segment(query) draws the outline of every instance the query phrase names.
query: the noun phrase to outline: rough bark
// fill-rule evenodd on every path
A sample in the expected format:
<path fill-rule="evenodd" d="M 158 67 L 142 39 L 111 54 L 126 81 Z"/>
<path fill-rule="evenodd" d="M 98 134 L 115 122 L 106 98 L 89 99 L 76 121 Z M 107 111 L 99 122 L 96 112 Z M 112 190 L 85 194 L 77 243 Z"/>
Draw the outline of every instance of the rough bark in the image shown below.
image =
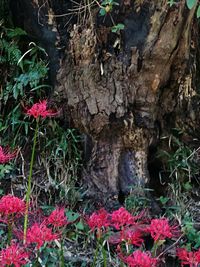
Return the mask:
<path fill-rule="evenodd" d="M 194 21 L 195 7 L 191 10 L 186 9 L 185 1 L 179 1 L 171 9 L 165 0 L 145 1 L 119 1 L 119 6 L 115 7 L 111 14 L 103 18 L 98 16 L 99 7 L 86 1 L 80 1 L 79 12 L 71 1 L 63 2 L 58 6 L 54 0 L 44 2 L 31 0 L 19 0 L 20 8 L 23 15 L 24 27 L 28 28 L 27 17 L 31 16 L 29 32 L 34 32 L 35 38 L 40 39 L 49 54 L 53 80 L 56 69 L 60 67 L 55 88 L 55 95 L 59 101 L 63 103 L 64 111 L 72 120 L 75 127 L 85 134 L 85 140 L 91 140 L 85 146 L 91 146 L 91 155 L 87 155 L 88 159 L 83 177 L 89 193 L 102 201 L 113 197 L 117 198 L 120 192 L 126 194 L 131 187 L 138 188 L 146 186 L 149 181 L 149 173 L 147 165 L 149 146 L 156 146 L 159 140 L 160 132 L 176 125 L 182 126 L 196 116 L 193 108 L 189 108 L 195 92 L 191 85 L 191 41 L 196 42 L 195 30 L 197 26 Z M 119 33 L 111 33 L 112 22 L 125 24 L 125 29 Z M 61 49 L 63 56 L 59 66 L 59 56 L 58 49 L 64 43 L 65 50 Z M 191 110 L 192 114 L 179 114 L 185 106 L 187 110 Z M 174 114 L 170 126 L 168 123 L 170 114 Z M 71 16 L 54 16 L 65 13 Z M 26 5 L 32 10 L 28 14 Z M 194 61 L 195 63 L 195 53 L 193 53 Z"/>

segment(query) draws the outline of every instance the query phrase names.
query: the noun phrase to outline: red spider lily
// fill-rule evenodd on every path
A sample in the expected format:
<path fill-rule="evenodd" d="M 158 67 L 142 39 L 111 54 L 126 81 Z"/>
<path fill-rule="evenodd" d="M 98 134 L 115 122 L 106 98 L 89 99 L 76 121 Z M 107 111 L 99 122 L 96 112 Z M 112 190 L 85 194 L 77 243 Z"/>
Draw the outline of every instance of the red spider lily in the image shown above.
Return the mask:
<path fill-rule="evenodd" d="M 56 209 L 51 213 L 47 219 L 47 223 L 53 225 L 55 227 L 61 227 L 67 225 L 67 219 L 65 215 L 65 209 L 63 208 L 58 208 Z"/>
<path fill-rule="evenodd" d="M 3 215 L 17 214 L 18 215 L 22 213 L 24 213 L 25 209 L 25 202 L 19 198 L 11 195 L 5 195 L 7 196 L 3 196 L 0 200 L 0 213 L 3 213 Z"/>
<path fill-rule="evenodd" d="M 106 210 L 102 208 L 102 209 L 99 210 L 99 211 L 92 213 L 92 215 L 88 218 L 87 222 L 89 227 L 93 230 L 97 229 L 101 229 L 103 227 L 108 227 L 110 225 L 109 220 L 109 214 Z"/>
<path fill-rule="evenodd" d="M 4 267 L 9 266 L 20 267 L 27 263 L 28 261 L 28 253 L 25 252 L 23 248 L 20 248 L 18 244 L 13 243 L 8 247 L 0 252 L 0 266 Z"/>
<path fill-rule="evenodd" d="M 174 233 L 176 226 L 170 226 L 168 220 L 169 219 L 163 218 L 159 219 L 152 219 L 149 227 L 147 227 L 146 231 L 151 233 L 151 237 L 155 240 L 153 241 L 164 240 L 167 238 L 172 238 L 174 235 Z"/>
<path fill-rule="evenodd" d="M 36 243 L 37 245 L 37 249 L 38 249 L 46 242 L 50 242 L 54 240 L 58 239 L 58 235 L 57 234 L 53 234 L 52 229 L 48 228 L 45 224 L 39 224 L 35 223 L 32 227 L 27 230 L 26 240 L 27 244 Z"/>
<path fill-rule="evenodd" d="M 40 116 L 44 118 L 49 117 L 55 116 L 59 113 L 58 112 L 54 112 L 53 110 L 47 108 L 47 100 L 42 100 L 44 101 L 39 101 L 39 103 L 35 103 L 31 108 L 27 109 L 26 114 L 30 116 L 33 116 L 35 118 L 39 118 Z"/>
<path fill-rule="evenodd" d="M 122 230 L 120 234 L 120 240 L 123 241 L 128 242 L 126 243 L 131 244 L 137 246 L 139 246 L 140 247 L 144 241 L 142 238 L 142 232 L 138 230 L 139 231 L 135 230 L 136 231 L 128 230 Z"/>
<path fill-rule="evenodd" d="M 192 252 L 187 251 L 185 248 L 181 248 L 177 249 L 177 256 L 181 262 L 181 266 L 183 267 L 185 265 L 189 265 L 191 267 L 198 267 L 200 263 L 200 248 L 198 251 Z"/>
<path fill-rule="evenodd" d="M 128 242 L 128 235 L 130 234 L 126 234 L 126 232 L 131 233 L 133 234 L 133 239 L 135 235 L 135 238 L 138 237 L 139 239 L 139 233 L 142 240 L 142 234 L 146 235 L 146 225 L 142 224 L 136 224 L 129 227 L 127 227 L 121 231 L 115 231 L 109 236 L 108 241 L 111 244 L 116 245 L 122 242 L 123 241 Z M 138 244 L 140 247 L 139 243 L 138 241 Z M 136 234 L 135 234 L 136 232 L 138 233 Z"/>
<path fill-rule="evenodd" d="M 124 262 L 130 267 L 156 267 L 157 265 L 157 259 L 151 257 L 150 253 L 146 252 L 143 252 L 139 250 L 137 250 L 132 253 L 132 254 L 127 257 L 123 257 Z"/>
<path fill-rule="evenodd" d="M 3 148 L 1 145 L 0 147 L 0 164 L 4 164 L 8 162 L 16 157 L 17 152 L 15 149 L 15 151 L 11 153 L 8 148 Z"/>
<path fill-rule="evenodd" d="M 133 216 L 123 207 L 120 208 L 112 213 L 111 216 L 111 225 L 115 227 L 118 231 L 121 227 L 128 225 L 131 225 L 136 224 L 136 220 L 140 217 L 138 216 Z"/>

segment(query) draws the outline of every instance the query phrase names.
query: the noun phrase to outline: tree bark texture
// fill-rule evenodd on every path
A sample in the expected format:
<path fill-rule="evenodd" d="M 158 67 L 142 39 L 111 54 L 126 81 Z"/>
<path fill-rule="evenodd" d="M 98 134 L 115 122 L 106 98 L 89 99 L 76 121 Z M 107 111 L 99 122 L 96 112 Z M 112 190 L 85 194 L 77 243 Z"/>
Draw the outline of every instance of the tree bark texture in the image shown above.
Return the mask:
<path fill-rule="evenodd" d="M 198 100 L 194 86 L 193 78 L 196 73 L 195 64 L 196 60 L 197 34 L 197 24 L 195 20 L 195 7 L 191 10 L 187 9 L 184 1 L 179 1 L 170 8 L 167 0 L 139 1 L 120 0 L 111 13 L 104 16 L 99 16 L 99 7 L 96 1 L 58 1 L 53 1 L 20 0 L 16 2 L 11 1 L 12 8 L 17 8 L 24 28 L 46 48 L 50 59 L 50 77 L 55 86 L 54 96 L 63 106 L 64 112 L 72 121 L 74 126 L 85 134 L 85 142 L 88 159 L 83 174 L 83 179 L 88 188 L 88 193 L 100 200 L 118 197 L 119 193 L 125 194 L 130 191 L 130 187 L 143 188 L 149 184 L 148 160 L 149 156 L 149 148 L 158 144 L 161 133 L 173 127 L 181 127 L 189 135 L 194 133 L 192 121 L 197 123 L 198 119 L 194 105 Z M 114 23 L 124 23 L 125 29 L 113 34 L 111 30 Z"/>

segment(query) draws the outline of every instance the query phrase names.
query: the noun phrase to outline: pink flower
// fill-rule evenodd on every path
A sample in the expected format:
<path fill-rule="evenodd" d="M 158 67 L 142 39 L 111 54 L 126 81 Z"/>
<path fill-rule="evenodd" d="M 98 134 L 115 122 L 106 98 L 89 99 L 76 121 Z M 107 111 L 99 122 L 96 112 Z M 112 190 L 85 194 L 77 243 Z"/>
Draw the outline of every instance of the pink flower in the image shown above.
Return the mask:
<path fill-rule="evenodd" d="M 98 229 L 99 230 L 103 227 L 108 227 L 109 225 L 109 214 L 106 210 L 102 208 L 102 209 L 98 210 L 100 211 L 95 212 L 88 218 L 87 222 L 89 226 L 92 230 Z"/>
<path fill-rule="evenodd" d="M 19 247 L 19 245 L 13 243 L 13 244 L 8 247 L 0 252 L 0 262 L 2 267 L 11 266 L 20 267 L 28 262 L 28 255 L 24 250 L 24 249 Z"/>
<path fill-rule="evenodd" d="M 27 244 L 34 243 L 38 244 L 37 245 L 37 249 L 39 249 L 44 243 L 45 242 L 50 242 L 57 239 L 58 237 L 58 235 L 57 234 L 53 234 L 52 229 L 48 228 L 45 224 L 39 224 L 35 223 L 32 227 L 28 229 L 26 238 Z"/>
<path fill-rule="evenodd" d="M 165 240 L 167 238 L 172 238 L 173 234 L 172 232 L 175 230 L 175 227 L 171 227 L 169 224 L 168 219 L 164 218 L 160 218 L 162 219 L 152 219 L 149 227 L 147 227 L 147 232 L 150 232 L 151 236 L 154 240 L 154 241 L 161 240 Z"/>
<path fill-rule="evenodd" d="M 16 153 L 18 152 L 15 151 L 11 153 L 9 152 L 8 148 L 3 148 L 1 145 L 0 148 L 0 164 L 4 164 L 8 162 L 16 157 Z"/>
<path fill-rule="evenodd" d="M 64 208 L 58 208 L 56 209 L 51 213 L 47 219 L 47 223 L 48 223 L 54 226 L 55 227 L 61 227 L 67 224 L 67 219 L 65 215 L 65 211 Z"/>
<path fill-rule="evenodd" d="M 137 250 L 132 253 L 132 254 L 127 257 L 124 257 L 123 259 L 126 264 L 130 267 L 156 267 L 157 263 L 157 261 L 156 259 L 151 257 L 150 253 L 146 252 L 143 252 L 139 250 Z"/>
<path fill-rule="evenodd" d="M 50 117 L 54 116 L 58 114 L 58 112 L 54 112 L 53 110 L 47 108 L 47 100 L 42 100 L 44 101 L 39 101 L 39 103 L 35 103 L 31 108 L 27 109 L 26 113 L 28 114 L 26 115 L 33 116 L 35 118 L 41 117 L 40 116 L 44 118 L 49 117 Z"/>
<path fill-rule="evenodd" d="M 187 251 L 185 248 L 181 248 L 177 249 L 177 256 L 181 262 L 181 266 L 183 267 L 185 265 L 189 265 L 191 267 L 198 267 L 200 263 L 200 248 L 198 251 L 192 252 Z"/>
<path fill-rule="evenodd" d="M 120 237 L 121 241 L 124 241 L 128 243 L 129 244 L 131 244 L 137 246 L 141 246 L 144 241 L 142 238 L 142 232 L 137 230 L 133 231 L 134 230 L 122 230 L 120 234 Z"/>
<path fill-rule="evenodd" d="M 17 214 L 23 213 L 25 210 L 25 202 L 19 198 L 11 195 L 5 195 L 7 196 L 3 196 L 0 200 L 0 213 L 3 213 L 4 215 Z"/>
<path fill-rule="evenodd" d="M 118 230 L 122 227 L 126 225 L 132 225 L 136 223 L 135 221 L 138 219 L 138 216 L 135 217 L 130 214 L 124 207 L 122 207 L 112 213 L 111 216 L 111 224 Z"/>

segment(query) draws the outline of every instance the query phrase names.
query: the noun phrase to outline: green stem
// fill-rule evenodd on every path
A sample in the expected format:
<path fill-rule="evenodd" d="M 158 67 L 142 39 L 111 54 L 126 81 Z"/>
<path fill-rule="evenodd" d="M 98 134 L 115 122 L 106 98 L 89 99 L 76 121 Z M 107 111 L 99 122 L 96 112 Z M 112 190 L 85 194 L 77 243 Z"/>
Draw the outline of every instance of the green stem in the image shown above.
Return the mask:
<path fill-rule="evenodd" d="M 28 224 L 28 213 L 30 201 L 31 188 L 32 178 L 33 164 L 34 162 L 35 150 L 37 138 L 39 126 L 39 119 L 36 119 L 36 126 L 34 135 L 34 139 L 33 143 L 31 159 L 29 172 L 28 181 L 28 186 L 26 196 L 26 207 L 25 211 L 24 226 L 24 245 L 26 242 L 26 236 Z"/>
<path fill-rule="evenodd" d="M 39 267 L 40 266 L 39 259 L 40 253 L 39 248 L 36 255 L 36 259 L 35 262 L 34 267 Z"/>
<path fill-rule="evenodd" d="M 92 267 L 96 267 L 96 262 L 97 258 L 100 245 L 100 240 L 98 239 L 97 247 L 96 247 L 94 259 Z"/>
<path fill-rule="evenodd" d="M 152 256 L 155 257 L 156 257 L 156 255 L 158 247 L 158 243 L 155 241 L 151 251 L 152 251 Z"/>
<path fill-rule="evenodd" d="M 8 216 L 8 244 L 10 245 L 11 244 L 12 236 L 12 230 L 13 218 L 10 218 L 10 216 Z"/>
<path fill-rule="evenodd" d="M 106 267 L 107 267 L 107 261 L 106 252 L 103 246 L 102 247 L 103 261 L 103 266 Z"/>
<path fill-rule="evenodd" d="M 63 246 L 63 242 L 61 238 L 61 244 L 60 257 L 60 267 L 64 267 L 64 255 Z"/>

